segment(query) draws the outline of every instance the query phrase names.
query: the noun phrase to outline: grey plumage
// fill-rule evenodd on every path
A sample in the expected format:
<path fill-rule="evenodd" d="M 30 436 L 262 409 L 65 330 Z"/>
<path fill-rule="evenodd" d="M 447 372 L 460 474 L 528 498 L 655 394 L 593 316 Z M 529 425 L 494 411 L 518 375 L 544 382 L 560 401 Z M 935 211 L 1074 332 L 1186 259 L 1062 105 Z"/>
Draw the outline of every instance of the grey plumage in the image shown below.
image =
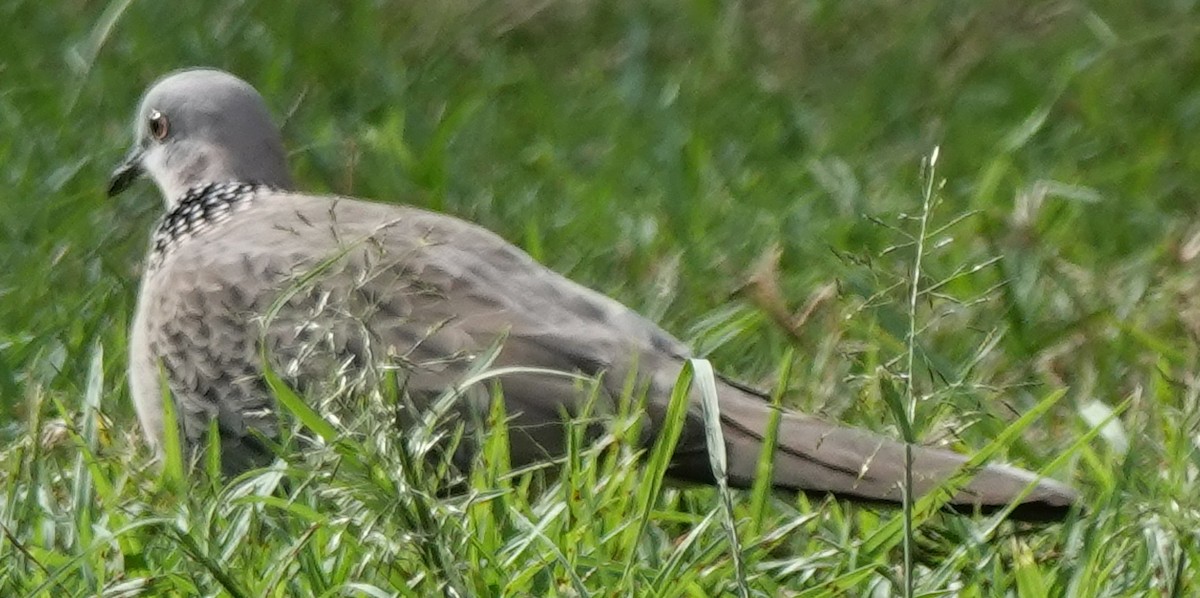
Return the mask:
<path fill-rule="evenodd" d="M 400 365 L 406 376 L 406 389 L 419 404 L 459 382 L 475 357 L 503 338 L 494 366 L 527 366 L 599 376 L 602 399 L 615 401 L 632 375 L 646 388 L 646 440 L 653 438 L 689 349 L 662 329 L 615 301 L 552 272 L 490 231 L 460 220 L 414 208 L 293 192 L 279 135 L 259 94 L 245 82 L 217 70 L 190 70 L 172 74 L 152 85 L 137 110 L 134 149 L 114 174 L 109 193 L 119 193 L 143 170 L 160 186 L 168 213 L 154 235 L 129 344 L 131 389 L 140 420 L 152 443 L 162 444 L 160 365 L 176 401 L 179 421 L 189 443 L 199 443 L 215 418 L 227 470 L 238 471 L 256 462 L 251 429 L 275 434 L 275 406 L 261 378 L 261 353 L 289 380 L 305 388 L 328 382 L 333 374 L 370 384 L 375 368 Z M 780 489 L 831 494 L 869 502 L 899 502 L 904 461 L 902 443 L 792 412 L 782 418 L 773 484 Z M 499 377 L 512 423 L 512 462 L 523 465 L 563 453 L 562 413 L 576 411 L 584 399 L 574 383 L 559 376 L 526 372 Z M 718 391 L 731 483 L 744 487 L 752 483 L 770 407 L 755 390 L 720 381 Z M 995 510 L 1013 501 L 1036 476 L 1004 465 L 982 468 L 951 502 L 959 510 Z M 699 403 L 691 405 L 670 474 L 689 481 L 712 481 Z M 1078 501 L 1074 489 L 1050 480 L 1039 480 L 1014 510 L 1015 517 L 1034 520 L 1061 518 Z M 955 472 L 966 458 L 948 451 L 916 447 L 913 479 L 922 495 Z M 467 393 L 462 409 L 483 409 Z"/>

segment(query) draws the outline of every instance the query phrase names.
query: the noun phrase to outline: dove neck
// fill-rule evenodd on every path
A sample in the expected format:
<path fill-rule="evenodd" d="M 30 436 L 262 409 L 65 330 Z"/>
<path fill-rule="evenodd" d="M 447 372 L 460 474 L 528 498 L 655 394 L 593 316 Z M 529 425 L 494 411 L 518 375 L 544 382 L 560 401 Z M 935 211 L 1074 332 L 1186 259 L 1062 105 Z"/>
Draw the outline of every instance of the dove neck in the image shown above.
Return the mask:
<path fill-rule="evenodd" d="M 229 181 L 218 183 L 206 183 L 190 187 L 173 203 L 173 207 L 162 217 L 151 239 L 151 267 L 155 267 L 177 246 L 188 239 L 202 235 L 230 217 L 233 213 L 250 205 L 260 191 L 273 189 L 269 185 L 253 182 Z"/>

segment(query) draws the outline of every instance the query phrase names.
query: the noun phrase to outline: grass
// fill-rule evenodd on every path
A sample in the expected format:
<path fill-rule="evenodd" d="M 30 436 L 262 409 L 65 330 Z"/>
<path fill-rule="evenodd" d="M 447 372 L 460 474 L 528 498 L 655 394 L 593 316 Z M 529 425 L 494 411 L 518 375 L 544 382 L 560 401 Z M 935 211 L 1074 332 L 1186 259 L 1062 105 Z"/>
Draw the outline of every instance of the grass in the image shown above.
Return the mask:
<path fill-rule="evenodd" d="M 902 3 L 656 1 L 357 3 L 338 8 L 232 0 L 185 4 L 8 1 L 0 5 L 5 42 L 0 50 L 0 496 L 0 595 L 71 596 L 514 595 L 892 595 L 906 587 L 898 512 L 747 493 L 670 487 L 650 493 L 657 471 L 633 466 L 631 452 L 578 445 L 558 476 L 507 470 L 502 430 L 486 439 L 491 458 L 455 499 L 432 494 L 442 472 L 399 466 L 415 453 L 399 445 L 321 454 L 231 481 L 183 480 L 157 467 L 142 446 L 124 382 L 126 333 L 147 233 L 162 204 L 148 184 L 112 203 L 102 200 L 107 174 L 129 143 L 129 116 L 143 87 L 169 69 L 202 63 L 226 68 L 255 83 L 280 117 L 302 187 L 425 206 L 482 223 L 555 268 L 636 308 L 692 344 L 720 370 L 774 389 L 786 405 L 900 436 L 893 405 L 912 383 L 914 437 L 998 456 L 1075 484 L 1086 494 L 1089 512 L 1062 525 L 1028 529 L 987 519 L 915 517 L 913 590 L 919 595 L 1186 596 L 1199 591 L 1200 301 L 1196 171 L 1200 173 L 1199 17 L 1188 2 Z M 919 163 L 937 146 L 939 188 L 926 235 L 918 234 L 925 186 Z M 777 245 L 783 257 L 748 287 L 751 269 Z M 913 280 L 916 239 L 925 242 L 919 278 Z M 780 321 L 812 304 L 802 326 Z"/>

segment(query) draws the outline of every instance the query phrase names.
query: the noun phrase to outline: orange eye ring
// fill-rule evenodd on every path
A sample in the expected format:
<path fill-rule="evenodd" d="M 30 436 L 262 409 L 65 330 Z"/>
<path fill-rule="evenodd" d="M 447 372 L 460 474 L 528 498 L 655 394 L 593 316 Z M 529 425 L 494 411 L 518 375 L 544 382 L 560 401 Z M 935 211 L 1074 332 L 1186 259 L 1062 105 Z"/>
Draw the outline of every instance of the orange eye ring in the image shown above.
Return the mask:
<path fill-rule="evenodd" d="M 167 136 L 169 132 L 169 122 L 165 115 L 157 110 L 152 110 L 148 118 L 148 128 L 151 135 L 155 140 L 160 141 L 164 140 Z"/>

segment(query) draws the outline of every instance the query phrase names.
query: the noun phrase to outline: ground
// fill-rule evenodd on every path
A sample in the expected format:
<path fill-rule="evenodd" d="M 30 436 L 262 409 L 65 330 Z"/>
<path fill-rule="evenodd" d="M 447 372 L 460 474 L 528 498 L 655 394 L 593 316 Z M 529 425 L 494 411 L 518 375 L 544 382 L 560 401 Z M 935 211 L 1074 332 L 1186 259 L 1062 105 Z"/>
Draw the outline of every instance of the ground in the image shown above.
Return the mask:
<path fill-rule="evenodd" d="M 1200 422 L 1197 174 L 1200 170 L 1200 17 L 1189 2 L 893 2 L 523 0 L 281 5 L 238 0 L 191 3 L 10 1 L 0 9 L 0 365 L 0 593 L 7 595 L 514 595 L 885 595 L 949 590 L 959 595 L 1184 596 L 1200 591 Z M 124 382 L 126 334 L 147 236 L 162 203 L 149 183 L 113 202 L 104 199 L 107 176 L 129 143 L 131 113 L 143 88 L 171 69 L 196 65 L 226 68 L 258 86 L 281 121 L 301 187 L 427 207 L 484 224 L 555 269 L 633 306 L 690 343 L 722 370 L 780 392 L 791 406 L 899 436 L 903 409 L 915 400 L 915 436 L 966 452 L 984 452 L 1078 486 L 1089 508 L 1064 524 L 1032 528 L 939 514 L 914 533 L 915 571 L 905 572 L 898 512 L 751 493 L 675 488 L 656 491 L 656 473 L 583 451 L 557 479 L 507 475 L 501 462 L 479 470 L 466 497 L 434 498 L 385 470 L 296 460 L 287 485 L 270 473 L 236 481 L 184 481 L 143 448 Z"/>

